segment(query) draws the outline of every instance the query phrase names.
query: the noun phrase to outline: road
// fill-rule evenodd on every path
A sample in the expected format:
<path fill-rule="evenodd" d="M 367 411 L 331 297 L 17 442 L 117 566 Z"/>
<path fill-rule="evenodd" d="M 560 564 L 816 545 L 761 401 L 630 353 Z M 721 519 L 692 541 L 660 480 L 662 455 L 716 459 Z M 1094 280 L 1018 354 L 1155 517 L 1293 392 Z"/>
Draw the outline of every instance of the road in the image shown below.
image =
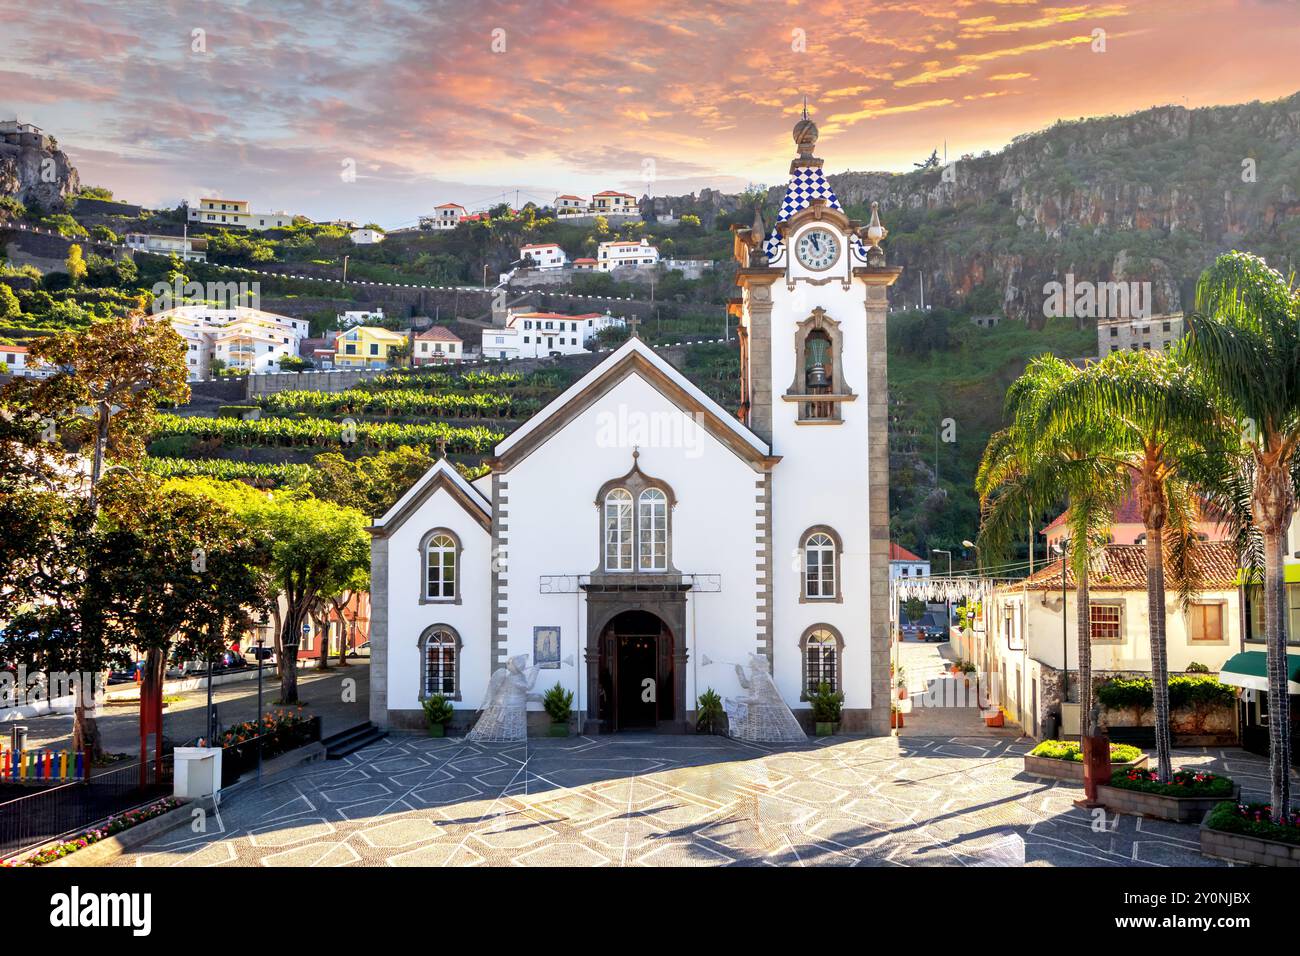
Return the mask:
<path fill-rule="evenodd" d="M 333 666 L 323 674 L 314 670 L 299 672 L 299 697 L 305 713 L 322 716 L 322 734 L 328 735 L 366 721 L 368 717 L 369 661 L 363 659 L 350 661 L 346 666 Z M 164 736 L 177 744 L 206 734 L 206 689 L 200 688 L 180 695 L 181 699 L 164 708 Z M 99 723 L 104 749 L 109 752 L 135 754 L 139 747 L 138 704 L 101 707 Z M 215 687 L 213 693 L 220 723 L 224 726 L 255 718 L 257 710 L 257 681 L 251 680 Z M 29 747 L 67 748 L 71 736 L 72 715 L 51 715 L 14 721 L 27 727 Z M 279 684 L 273 669 L 267 668 L 263 677 L 263 705 L 268 711 L 279 696 Z M 356 682 L 348 687 L 345 700 L 344 680 Z"/>

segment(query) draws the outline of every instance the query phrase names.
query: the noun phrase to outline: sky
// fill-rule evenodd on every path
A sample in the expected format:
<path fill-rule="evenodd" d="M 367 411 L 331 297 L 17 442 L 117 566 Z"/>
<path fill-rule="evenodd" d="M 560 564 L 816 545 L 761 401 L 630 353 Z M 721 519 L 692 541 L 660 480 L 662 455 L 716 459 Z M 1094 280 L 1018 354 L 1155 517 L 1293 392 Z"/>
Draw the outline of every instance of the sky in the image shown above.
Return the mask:
<path fill-rule="evenodd" d="M 502 199 L 539 202 L 616 187 L 639 197 L 782 183 L 794 152 L 789 133 L 806 96 L 827 170 L 907 170 L 936 148 L 952 157 L 1002 147 L 1013 137 L 1066 119 L 1126 113 L 1165 103 L 1193 107 L 1280 98 L 1300 90 L 1300 4 L 1292 0 L 1136 0 L 1071 4 L 1060 0 L 821 0 L 817 3 L 689 0 L 319 0 L 0 0 L 0 118 L 18 117 L 56 136 L 87 184 L 109 187 L 123 200 L 156 207 L 211 196 L 250 200 L 255 211 L 287 210 L 317 219 L 347 218 L 396 228 L 450 200 L 475 209 Z"/>

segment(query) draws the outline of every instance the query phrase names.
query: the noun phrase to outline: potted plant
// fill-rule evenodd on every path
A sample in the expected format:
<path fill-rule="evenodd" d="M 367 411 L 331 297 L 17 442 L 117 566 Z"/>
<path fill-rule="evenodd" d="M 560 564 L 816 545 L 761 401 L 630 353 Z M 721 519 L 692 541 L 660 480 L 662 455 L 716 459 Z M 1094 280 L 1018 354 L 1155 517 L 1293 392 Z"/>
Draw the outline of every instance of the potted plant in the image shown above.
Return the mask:
<path fill-rule="evenodd" d="M 894 674 L 897 699 L 904 700 L 908 697 L 905 668 L 900 665 Z"/>
<path fill-rule="evenodd" d="M 569 723 L 574 695 L 572 691 L 565 690 L 558 681 L 555 685 L 545 692 L 543 699 L 543 707 L 550 717 L 552 722 L 549 731 L 549 736 L 556 737 L 567 737 L 569 733 Z"/>
<path fill-rule="evenodd" d="M 434 694 L 424 699 L 422 704 L 430 737 L 441 738 L 445 736 L 445 724 L 453 718 L 453 707 L 443 694 Z"/>
<path fill-rule="evenodd" d="M 966 689 L 969 690 L 971 686 L 971 675 L 975 674 L 977 670 L 976 665 L 970 661 L 964 660 L 959 662 L 958 667 L 958 672 L 964 679 Z"/>
<path fill-rule="evenodd" d="M 895 704 L 891 704 L 891 728 L 900 728 L 904 727 L 904 715 L 900 708 Z"/>
<path fill-rule="evenodd" d="M 827 682 L 821 682 L 815 691 L 809 694 L 809 699 L 812 705 L 813 716 L 816 726 L 816 736 L 820 737 L 833 735 L 840 720 L 844 697 L 842 693 L 833 692 Z"/>
<path fill-rule="evenodd" d="M 725 716 L 721 698 L 710 686 L 697 699 L 697 731 L 703 733 L 716 734 Z"/>
<path fill-rule="evenodd" d="M 996 710 L 985 712 L 983 717 L 986 727 L 992 728 L 1003 727 L 1005 722 L 1005 716 L 1002 708 L 997 708 Z"/>

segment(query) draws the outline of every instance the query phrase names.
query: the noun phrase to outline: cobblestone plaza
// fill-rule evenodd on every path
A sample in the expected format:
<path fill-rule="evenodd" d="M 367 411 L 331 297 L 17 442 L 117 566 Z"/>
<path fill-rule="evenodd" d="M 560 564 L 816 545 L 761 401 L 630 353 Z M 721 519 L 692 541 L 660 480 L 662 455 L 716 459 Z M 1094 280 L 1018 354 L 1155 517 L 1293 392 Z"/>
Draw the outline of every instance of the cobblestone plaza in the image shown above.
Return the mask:
<path fill-rule="evenodd" d="M 340 761 L 310 763 L 230 798 L 201 835 L 182 827 L 118 859 L 117 866 L 228 866 L 745 865 L 931 866 L 1220 865 L 1198 853 L 1196 827 L 1126 816 L 1099 821 L 1072 805 L 1082 788 L 1024 774 L 1021 757 L 1034 742 L 1013 736 L 829 738 L 802 746 L 760 747 L 714 736 L 621 736 L 538 739 L 515 745 L 471 745 L 460 739 L 393 736 Z M 1236 749 L 1177 751 L 1175 765 L 1214 767 L 1242 782 L 1247 798 L 1267 788 L 1267 763 Z"/>

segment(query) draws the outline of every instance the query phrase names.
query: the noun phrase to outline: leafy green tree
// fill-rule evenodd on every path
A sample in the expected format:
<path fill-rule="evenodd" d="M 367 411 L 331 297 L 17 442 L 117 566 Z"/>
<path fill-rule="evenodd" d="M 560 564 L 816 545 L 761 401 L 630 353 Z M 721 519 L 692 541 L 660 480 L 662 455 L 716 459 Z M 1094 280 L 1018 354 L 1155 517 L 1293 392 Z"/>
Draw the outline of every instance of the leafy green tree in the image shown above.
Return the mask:
<path fill-rule="evenodd" d="M 84 279 L 87 273 L 87 266 L 82 254 L 80 245 L 73 243 L 69 248 L 65 263 L 65 271 L 70 281 L 73 286 L 79 285 Z"/>
<path fill-rule="evenodd" d="M 166 321 L 132 316 L 95 323 L 86 332 L 64 332 L 36 340 L 29 351 L 32 357 L 60 368 L 60 372 L 33 385 L 25 400 L 34 413 L 52 418 L 63 437 L 92 447 L 90 504 L 94 511 L 96 485 L 102 473 L 106 454 L 123 464 L 137 461 L 142 455 L 159 403 L 183 403 L 189 399 L 184 342 Z"/>
<path fill-rule="evenodd" d="M 12 320 L 18 318 L 23 312 L 18 298 L 8 284 L 0 283 L 0 320 Z"/>
<path fill-rule="evenodd" d="M 1289 770 L 1291 747 L 1287 657 L 1288 627 L 1283 557 L 1287 531 L 1295 512 L 1300 456 L 1300 290 L 1257 256 L 1235 251 L 1219 257 L 1198 281 L 1195 310 L 1188 315 L 1187 355 L 1213 392 L 1217 405 L 1243 426 L 1240 471 L 1247 479 L 1248 495 L 1221 494 L 1217 499 L 1240 524 L 1247 524 L 1261 549 L 1269 687 L 1270 801 L 1275 823 L 1287 818 L 1291 802 Z"/>
<path fill-rule="evenodd" d="M 366 517 L 358 510 L 315 499 L 296 491 L 264 493 L 241 482 L 220 482 L 207 479 L 177 479 L 167 485 L 210 496 L 237 514 L 254 534 L 271 542 L 269 557 L 263 568 L 268 593 L 282 595 L 286 611 L 280 616 L 277 649 L 280 662 L 281 704 L 297 703 L 297 655 L 285 649 L 299 644 L 302 627 L 322 600 L 356 583 L 359 572 L 369 567 L 369 540 Z"/>
<path fill-rule="evenodd" d="M 1145 532 L 1148 600 L 1148 626 L 1151 652 L 1158 775 L 1166 782 L 1172 778 L 1172 744 L 1170 727 L 1166 609 L 1166 550 L 1173 559 L 1173 572 L 1185 608 L 1189 604 L 1196 585 L 1192 556 L 1196 547 L 1197 497 L 1183 471 L 1183 462 L 1198 457 L 1227 455 L 1235 435 L 1224 430 L 1213 411 L 1210 393 L 1190 370 L 1165 352 L 1114 351 L 1102 361 L 1064 379 L 1041 405 L 1038 426 L 1045 440 L 1083 429 L 1108 438 L 1110 445 L 1099 450 L 1100 459 L 1132 473 Z"/>
<path fill-rule="evenodd" d="M 913 596 L 907 599 L 904 603 L 904 611 L 909 621 L 914 624 L 922 618 L 926 612 L 926 604 L 921 598 Z"/>
<path fill-rule="evenodd" d="M 1041 408 L 1060 388 L 1079 373 L 1073 366 L 1051 355 L 1035 359 L 1008 391 L 1006 409 L 1012 423 L 991 437 L 977 472 L 976 487 L 980 497 L 982 520 L 979 540 L 985 561 L 995 563 L 1007 555 L 1012 542 L 1025 530 L 1032 538 L 1035 522 L 1048 507 L 1068 502 L 1067 525 L 1069 533 L 1067 553 L 1061 555 L 1061 572 L 1064 579 L 1069 571 L 1076 584 L 1077 633 L 1081 732 L 1089 736 L 1093 731 L 1089 581 L 1094 552 L 1107 542 L 1115 510 L 1129 489 L 1128 473 L 1104 456 L 1114 437 L 1101 428 L 1066 428 L 1046 441 L 1041 430 Z"/>

